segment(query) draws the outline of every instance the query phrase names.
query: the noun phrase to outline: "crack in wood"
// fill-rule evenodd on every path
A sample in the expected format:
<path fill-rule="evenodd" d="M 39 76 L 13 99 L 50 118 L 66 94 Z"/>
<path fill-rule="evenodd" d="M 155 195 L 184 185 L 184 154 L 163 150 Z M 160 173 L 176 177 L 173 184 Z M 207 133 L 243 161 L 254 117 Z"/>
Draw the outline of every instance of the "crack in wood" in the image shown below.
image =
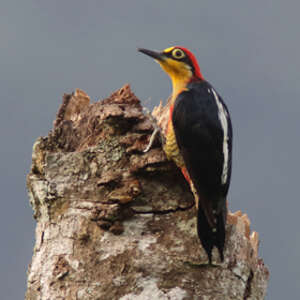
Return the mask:
<path fill-rule="evenodd" d="M 174 213 L 180 211 L 186 211 L 192 208 L 195 204 L 193 203 L 192 205 L 185 207 L 178 207 L 174 209 L 159 210 L 143 211 L 138 211 L 134 209 L 132 209 L 132 210 L 134 214 L 152 214 L 163 215 L 171 213 Z"/>
<path fill-rule="evenodd" d="M 254 274 L 252 270 L 250 270 L 250 273 L 247 280 L 245 291 L 243 299 L 246 300 L 251 296 L 251 286 L 254 275 Z"/>

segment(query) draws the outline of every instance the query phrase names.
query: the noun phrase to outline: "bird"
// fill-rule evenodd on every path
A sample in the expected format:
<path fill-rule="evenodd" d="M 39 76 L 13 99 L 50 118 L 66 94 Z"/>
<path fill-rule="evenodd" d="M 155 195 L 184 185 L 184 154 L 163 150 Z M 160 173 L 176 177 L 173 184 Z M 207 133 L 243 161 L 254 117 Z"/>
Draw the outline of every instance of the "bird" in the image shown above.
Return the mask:
<path fill-rule="evenodd" d="M 223 263 L 224 259 L 224 251 L 226 235 L 227 201 L 227 196 L 230 184 L 232 165 L 232 123 L 228 109 L 224 101 L 215 89 L 203 76 L 195 56 L 189 49 L 179 46 L 171 46 L 159 52 L 138 47 L 138 51 L 154 59 L 169 76 L 172 83 L 172 91 L 169 112 L 169 116 L 163 149 L 168 159 L 173 160 L 182 173 L 189 185 L 194 197 L 197 210 L 197 233 L 201 243 L 208 257 L 209 265 L 212 265 L 212 251 L 215 246 Z"/>

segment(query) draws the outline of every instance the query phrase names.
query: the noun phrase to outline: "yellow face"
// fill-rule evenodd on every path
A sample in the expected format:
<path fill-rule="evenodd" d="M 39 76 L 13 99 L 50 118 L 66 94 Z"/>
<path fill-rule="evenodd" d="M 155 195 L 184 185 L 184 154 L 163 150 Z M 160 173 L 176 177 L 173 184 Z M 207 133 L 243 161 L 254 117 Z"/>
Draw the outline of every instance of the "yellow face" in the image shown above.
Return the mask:
<path fill-rule="evenodd" d="M 191 67 L 183 61 L 180 59 L 184 59 L 186 55 L 181 49 L 175 47 L 171 47 L 164 50 L 163 53 L 166 54 L 161 60 L 156 60 L 160 65 L 165 72 L 169 75 L 172 81 L 174 90 L 178 90 L 183 86 L 190 80 L 193 75 Z"/>
<path fill-rule="evenodd" d="M 186 55 L 185 54 L 181 49 L 173 47 L 171 47 L 164 50 L 163 53 L 166 54 L 165 58 L 161 60 L 157 60 L 157 61 L 165 72 L 170 76 L 172 80 L 188 81 L 192 76 L 192 71 L 190 67 L 184 62 L 177 59 L 183 59 Z"/>
<path fill-rule="evenodd" d="M 194 67 L 189 57 L 191 54 L 188 55 L 184 49 L 180 47 L 171 47 L 166 49 L 161 52 L 158 52 L 142 48 L 139 48 L 138 51 L 147 55 L 154 59 L 170 77 L 172 81 L 173 89 L 173 99 L 175 99 L 176 95 L 186 87 L 187 83 L 191 80 L 194 75 Z"/>

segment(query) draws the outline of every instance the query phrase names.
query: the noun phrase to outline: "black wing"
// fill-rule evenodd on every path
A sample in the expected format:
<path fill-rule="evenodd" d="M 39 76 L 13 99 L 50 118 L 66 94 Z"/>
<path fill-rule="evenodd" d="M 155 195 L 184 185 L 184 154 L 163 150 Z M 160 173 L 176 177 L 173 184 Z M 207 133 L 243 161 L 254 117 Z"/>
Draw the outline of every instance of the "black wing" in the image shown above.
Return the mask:
<path fill-rule="evenodd" d="M 232 125 L 226 105 L 208 82 L 204 81 L 188 84 L 187 90 L 180 93 L 175 101 L 172 117 L 173 124 L 177 143 L 189 174 L 199 197 L 199 202 L 198 221 L 198 235 L 200 226 L 208 228 L 208 238 L 199 235 L 203 245 L 210 238 L 212 227 L 216 227 L 219 232 L 219 246 L 217 245 L 218 241 L 210 241 L 207 248 L 212 248 L 213 245 L 223 249 L 225 237 L 226 207 L 226 198 L 229 187 L 231 174 L 232 132 Z M 227 162 L 224 168 L 224 161 Z M 202 219 L 206 216 L 206 220 Z"/>

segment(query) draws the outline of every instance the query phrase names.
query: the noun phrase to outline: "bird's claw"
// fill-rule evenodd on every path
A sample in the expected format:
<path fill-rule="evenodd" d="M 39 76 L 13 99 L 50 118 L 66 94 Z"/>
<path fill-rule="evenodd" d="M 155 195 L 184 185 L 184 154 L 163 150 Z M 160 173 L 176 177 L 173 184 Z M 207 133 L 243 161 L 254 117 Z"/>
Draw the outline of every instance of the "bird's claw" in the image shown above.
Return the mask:
<path fill-rule="evenodd" d="M 144 107 L 143 110 L 144 112 L 148 117 L 151 122 L 153 127 L 154 127 L 154 131 L 153 131 L 148 144 L 146 148 L 143 151 L 144 153 L 148 152 L 151 148 L 153 144 L 158 133 L 160 134 L 160 140 L 163 145 L 164 143 L 165 138 L 163 135 L 160 127 L 158 126 L 157 121 L 153 116 L 149 110 L 150 109 L 148 109 Z"/>

